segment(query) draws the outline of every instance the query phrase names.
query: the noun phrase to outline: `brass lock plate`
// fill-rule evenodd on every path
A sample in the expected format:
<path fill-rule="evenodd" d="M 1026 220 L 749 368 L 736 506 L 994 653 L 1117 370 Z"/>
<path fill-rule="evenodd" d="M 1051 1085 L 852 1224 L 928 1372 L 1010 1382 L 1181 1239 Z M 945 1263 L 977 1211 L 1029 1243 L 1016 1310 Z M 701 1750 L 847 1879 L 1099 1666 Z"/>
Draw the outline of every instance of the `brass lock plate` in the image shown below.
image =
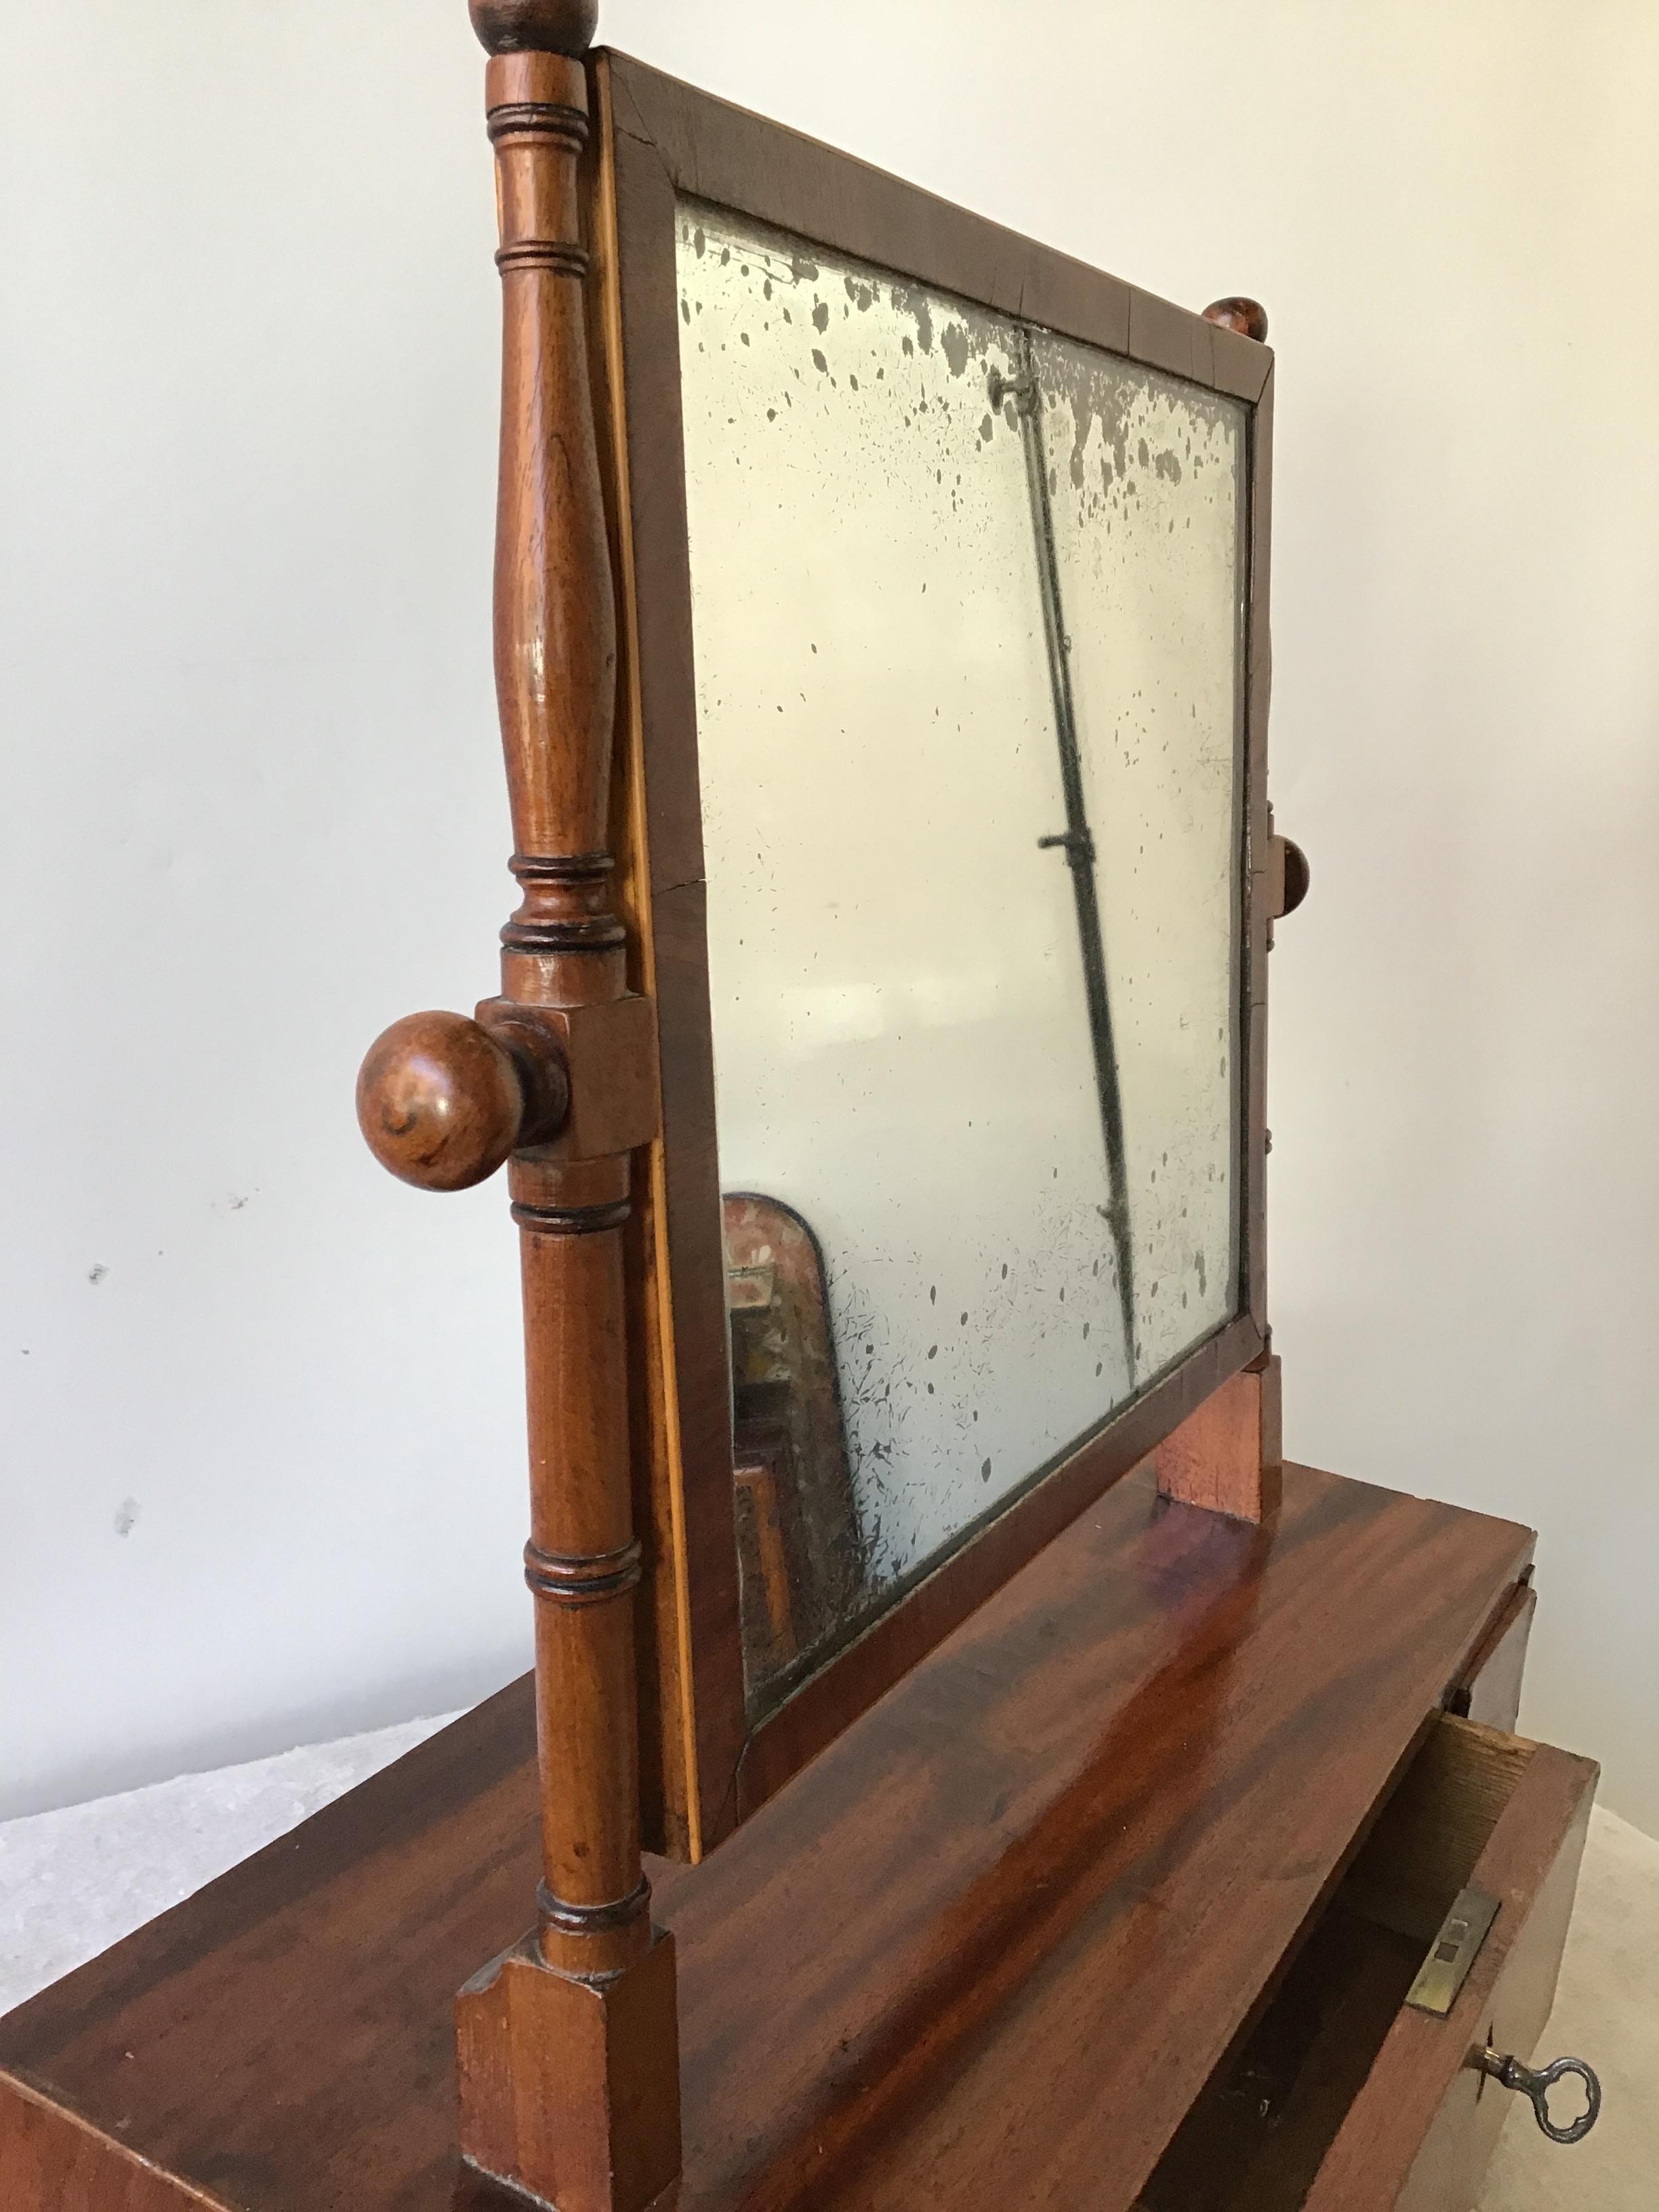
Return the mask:
<path fill-rule="evenodd" d="M 1461 1892 L 1442 1924 L 1432 1948 L 1407 1996 L 1407 2004 L 1441 2017 L 1449 2013 L 1499 1910 L 1499 1899 L 1475 1887 L 1468 1887 Z"/>

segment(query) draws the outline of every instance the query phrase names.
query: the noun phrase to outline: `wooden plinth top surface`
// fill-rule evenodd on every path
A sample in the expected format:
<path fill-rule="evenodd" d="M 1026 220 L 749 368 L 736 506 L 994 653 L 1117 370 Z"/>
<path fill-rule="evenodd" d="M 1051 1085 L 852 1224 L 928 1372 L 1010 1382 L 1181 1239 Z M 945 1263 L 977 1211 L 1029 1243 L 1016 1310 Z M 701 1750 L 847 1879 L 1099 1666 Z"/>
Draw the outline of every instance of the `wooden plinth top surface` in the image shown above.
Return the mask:
<path fill-rule="evenodd" d="M 1000 2212 L 1126 2208 L 1530 1554 L 1531 1535 L 1514 1525 L 1292 1467 L 1278 1522 L 1260 1531 L 1156 1498 L 1147 1469 L 1109 1492 L 699 1869 L 653 1866 L 658 1912 L 679 1942 L 686 2157 L 680 2212 L 835 2207 L 881 2212 L 994 2203 Z M 99 2152 L 89 2127 L 235 2212 L 473 2212 L 507 2201 L 460 2175 L 454 2149 L 451 1999 L 464 1978 L 523 1931 L 537 1877 L 532 1712 L 526 1678 L 0 2024 L 0 2203 L 43 2172 L 41 2095 L 79 2116 L 77 2158 Z"/>

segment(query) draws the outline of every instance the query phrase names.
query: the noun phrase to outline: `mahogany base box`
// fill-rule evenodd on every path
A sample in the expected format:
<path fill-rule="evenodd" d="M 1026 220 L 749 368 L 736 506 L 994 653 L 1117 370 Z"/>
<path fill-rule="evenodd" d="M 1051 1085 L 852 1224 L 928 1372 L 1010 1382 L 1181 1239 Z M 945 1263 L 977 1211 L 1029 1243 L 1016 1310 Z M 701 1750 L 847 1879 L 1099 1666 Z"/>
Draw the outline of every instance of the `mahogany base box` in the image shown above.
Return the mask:
<path fill-rule="evenodd" d="M 1159 1496 L 1150 1464 L 1113 1488 L 700 1867 L 652 1863 L 654 1916 L 678 1948 L 684 2175 L 662 2201 L 689 2212 L 908 2212 L 995 2203 L 1001 2212 L 1198 2212 L 1198 2208 L 1467 2208 L 1509 2099 L 1472 2061 L 1491 2042 L 1528 2058 L 1550 2007 L 1596 1769 L 1513 1735 L 1534 1540 L 1516 1525 L 1290 1465 L 1279 1508 L 1256 1526 Z M 510 2212 L 517 2200 L 462 2164 L 457 2151 L 454 1998 L 465 1982 L 518 1940 L 538 1872 L 533 1712 L 527 1677 L 0 2022 L 0 2203 L 15 2212 Z M 1440 2018 L 1404 2003 L 1445 1912 L 1469 1882 L 1498 1898 L 1498 1916 L 1450 2011 Z"/>

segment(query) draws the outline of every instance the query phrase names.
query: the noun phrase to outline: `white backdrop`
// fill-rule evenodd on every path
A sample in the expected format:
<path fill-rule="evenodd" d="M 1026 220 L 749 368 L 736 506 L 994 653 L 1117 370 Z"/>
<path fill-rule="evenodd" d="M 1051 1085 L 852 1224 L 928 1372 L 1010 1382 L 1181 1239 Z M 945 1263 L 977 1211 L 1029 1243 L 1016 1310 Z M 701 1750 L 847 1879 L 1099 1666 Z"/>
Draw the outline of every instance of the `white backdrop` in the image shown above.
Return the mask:
<path fill-rule="evenodd" d="M 0 979 L 9 1048 L 0 1105 L 0 1815 L 465 1701 L 526 1660 L 514 1258 L 498 1191 L 422 1200 L 372 1166 L 350 1116 L 356 1058 L 386 1019 L 490 988 L 508 836 L 493 732 L 487 628 L 497 314 L 479 63 L 457 0 L 8 0 L 0 95 L 6 788 Z M 1274 786 L 1281 823 L 1310 849 L 1316 890 L 1275 953 L 1271 1261 L 1291 1449 L 1328 1466 L 1531 1520 L 1543 1533 L 1528 1725 L 1606 1760 L 1605 1802 L 1659 1832 L 1659 1486 L 1655 1486 L 1659 943 L 1659 363 L 1657 15 L 1640 0 L 1322 5 L 956 0 L 781 9 L 750 0 L 614 0 L 604 25 L 613 41 L 1184 302 L 1247 289 L 1267 301 L 1279 349 Z"/>

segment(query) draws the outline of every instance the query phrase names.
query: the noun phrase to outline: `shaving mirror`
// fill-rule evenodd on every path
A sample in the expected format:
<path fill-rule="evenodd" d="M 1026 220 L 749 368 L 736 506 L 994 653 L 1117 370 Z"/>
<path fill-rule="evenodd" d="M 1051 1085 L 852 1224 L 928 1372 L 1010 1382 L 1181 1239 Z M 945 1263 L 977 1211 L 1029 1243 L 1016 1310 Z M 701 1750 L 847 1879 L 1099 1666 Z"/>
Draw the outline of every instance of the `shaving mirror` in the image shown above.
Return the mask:
<path fill-rule="evenodd" d="M 1263 348 L 907 190 L 821 148 L 781 161 L 764 125 L 617 58 L 599 75 L 617 117 L 600 198 L 617 225 L 606 363 L 623 568 L 636 799 L 621 866 L 662 1041 L 662 1142 L 629 1249 L 665 1399 L 642 1407 L 659 1557 L 645 1744 L 672 1847 L 697 1852 L 763 1799 L 1079 1510 L 1265 1346 L 1259 1294 L 1260 1054 L 1249 1015 L 1252 963 L 1265 943 L 1265 815 L 1250 763 L 1266 538 L 1251 501 L 1271 366 Z"/>
<path fill-rule="evenodd" d="M 1267 493 L 1272 379 L 1262 311 L 1231 298 L 1194 316 L 592 46 L 592 0 L 474 0 L 496 172 L 504 344 L 494 641 L 519 901 L 502 931 L 499 995 L 392 1024 L 363 1063 L 359 1120 L 385 1165 L 428 1190 L 506 1174 L 523 1282 L 535 1669 L 11 2015 L 0 2037 L 0 2200 L 70 2208 L 619 2212 L 882 2212 L 981 2203 L 1138 2212 L 1361 2212 L 1469 2203 L 1511 2090 L 1560 2142 L 1588 2131 L 1600 2093 L 1585 2061 L 1528 2063 L 1554 1992 L 1597 1771 L 1514 1729 L 1535 1593 L 1526 1528 L 1285 1461 L 1262 1280 L 1263 1033 L 1268 933 L 1307 883 L 1265 805 Z M 1589 2096 L 1577 2120 L 1547 2099 L 1565 2075 Z"/>
<path fill-rule="evenodd" d="M 682 386 L 717 1140 L 721 1187 L 774 1194 L 811 1227 L 822 1250 L 842 1435 L 817 1440 L 848 1471 L 853 1522 L 831 1601 L 815 1605 L 783 1656 L 750 1638 L 750 1706 L 764 1707 L 1237 1308 L 1239 856 L 1244 410 L 1239 402 L 1054 337 L 691 201 L 680 202 L 678 237 Z M 811 1484 L 817 1459 L 789 1455 L 781 1480 Z"/>

